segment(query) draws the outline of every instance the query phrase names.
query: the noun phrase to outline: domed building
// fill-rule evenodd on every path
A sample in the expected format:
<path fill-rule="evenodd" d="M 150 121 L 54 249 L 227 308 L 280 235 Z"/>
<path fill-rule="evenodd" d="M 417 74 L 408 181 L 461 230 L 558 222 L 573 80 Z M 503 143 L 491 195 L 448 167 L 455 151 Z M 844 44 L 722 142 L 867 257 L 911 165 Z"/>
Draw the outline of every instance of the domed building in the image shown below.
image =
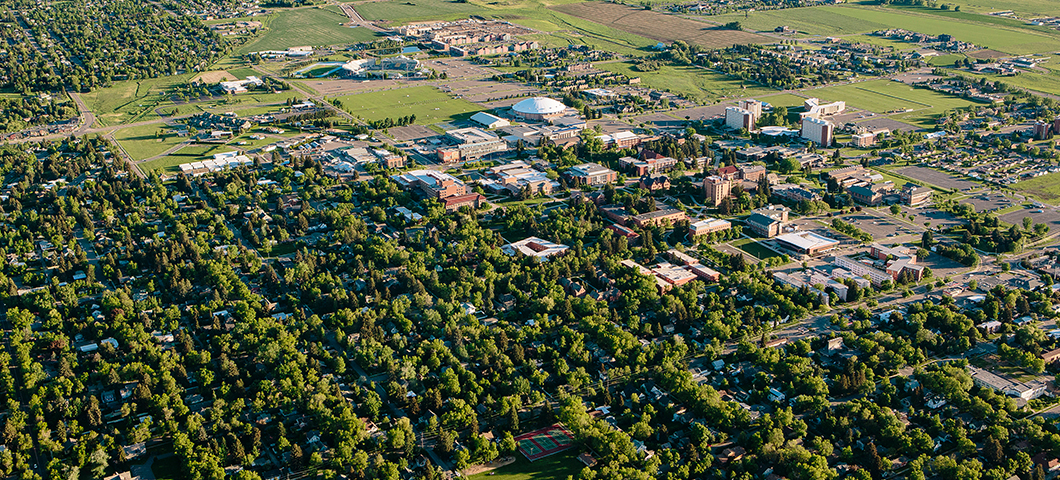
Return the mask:
<path fill-rule="evenodd" d="M 553 99 L 542 97 L 534 97 L 518 102 L 512 107 L 512 111 L 515 116 L 528 120 L 544 121 L 563 116 L 568 109 L 568 107 L 562 103 Z"/>

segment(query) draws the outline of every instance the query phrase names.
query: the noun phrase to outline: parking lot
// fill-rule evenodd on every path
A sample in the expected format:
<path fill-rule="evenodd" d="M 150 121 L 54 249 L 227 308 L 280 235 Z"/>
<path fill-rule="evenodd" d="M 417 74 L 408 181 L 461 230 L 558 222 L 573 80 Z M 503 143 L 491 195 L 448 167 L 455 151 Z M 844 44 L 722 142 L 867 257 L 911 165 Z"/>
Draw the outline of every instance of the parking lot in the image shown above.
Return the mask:
<path fill-rule="evenodd" d="M 842 220 L 853 224 L 870 235 L 878 241 L 883 241 L 888 238 L 910 233 L 914 233 L 911 228 L 893 219 L 868 213 L 858 213 L 860 214 L 848 215 L 841 217 Z"/>
<path fill-rule="evenodd" d="M 1000 220 L 1007 223 L 1017 225 L 1022 225 L 1023 217 L 1030 217 L 1036 223 L 1043 223 L 1049 226 L 1051 231 L 1057 231 L 1060 227 L 1060 214 L 1048 207 L 1044 208 L 1032 207 L 1026 208 L 1000 216 Z"/>
<path fill-rule="evenodd" d="M 980 194 L 960 200 L 960 203 L 973 205 L 976 212 L 991 212 L 1011 207 L 1014 203 L 1013 201 L 1002 194 L 990 192 L 992 193 L 984 193 Z"/>
<path fill-rule="evenodd" d="M 925 182 L 945 189 L 970 190 L 980 187 L 978 183 L 960 178 L 947 173 L 920 166 L 912 166 L 896 170 L 896 172 L 911 178 Z"/>
<path fill-rule="evenodd" d="M 396 140 L 394 141 L 402 142 L 437 136 L 440 134 L 426 127 L 419 125 L 407 125 L 409 126 L 391 127 L 387 132 Z"/>
<path fill-rule="evenodd" d="M 924 226 L 928 223 L 930 228 L 934 229 L 936 228 L 945 230 L 949 228 L 966 224 L 966 220 L 956 217 L 949 213 L 932 208 L 920 208 L 914 209 L 906 208 L 905 213 L 914 215 L 914 223 L 919 226 Z"/>

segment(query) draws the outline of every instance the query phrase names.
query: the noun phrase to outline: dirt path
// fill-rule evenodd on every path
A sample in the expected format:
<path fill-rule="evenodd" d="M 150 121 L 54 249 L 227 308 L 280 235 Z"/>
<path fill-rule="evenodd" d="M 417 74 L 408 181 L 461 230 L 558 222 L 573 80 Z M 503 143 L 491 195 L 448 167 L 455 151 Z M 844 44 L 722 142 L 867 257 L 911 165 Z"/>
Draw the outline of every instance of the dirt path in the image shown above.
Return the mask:
<path fill-rule="evenodd" d="M 503 457 L 491 462 L 483 464 L 473 465 L 461 471 L 462 474 L 467 477 L 499 468 L 515 462 L 515 457 L 510 456 L 508 457 Z"/>

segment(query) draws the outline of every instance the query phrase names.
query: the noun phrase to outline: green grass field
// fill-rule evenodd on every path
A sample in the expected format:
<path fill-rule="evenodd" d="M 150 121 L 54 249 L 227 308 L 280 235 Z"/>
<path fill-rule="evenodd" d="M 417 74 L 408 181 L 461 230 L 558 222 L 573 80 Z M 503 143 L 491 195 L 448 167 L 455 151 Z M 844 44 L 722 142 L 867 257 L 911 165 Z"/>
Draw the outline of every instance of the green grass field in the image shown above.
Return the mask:
<path fill-rule="evenodd" d="M 392 0 L 377 2 L 368 2 L 356 5 L 355 9 L 366 20 L 372 21 L 383 20 L 398 23 L 405 23 L 418 20 L 448 20 L 466 18 L 470 15 L 488 15 L 488 9 L 473 3 L 462 3 L 446 0 Z"/>
<path fill-rule="evenodd" d="M 738 21 L 748 29 L 770 31 L 778 26 L 787 25 L 802 33 L 810 35 L 844 35 L 869 32 L 889 28 L 899 28 L 932 35 L 950 34 L 959 39 L 1011 54 L 1025 54 L 1060 50 L 1060 36 L 1035 27 L 1023 26 L 1021 22 L 960 12 L 906 8 L 847 5 L 848 6 L 801 8 L 756 12 L 746 17 L 742 14 L 734 14 L 710 17 L 709 21 L 723 23 Z"/>
<path fill-rule="evenodd" d="M 339 97 L 343 105 L 351 114 L 369 120 L 380 120 L 386 118 L 396 118 L 415 114 L 417 124 L 429 124 L 466 118 L 472 113 L 484 110 L 480 106 L 462 99 L 454 99 L 436 88 L 428 86 L 422 86 L 350 95 Z"/>
<path fill-rule="evenodd" d="M 102 126 L 109 126 L 127 123 L 149 116 L 154 119 L 153 109 L 159 106 L 172 103 L 162 94 L 171 91 L 176 86 L 187 82 L 192 78 L 192 74 L 188 74 L 160 78 L 117 82 L 109 87 L 100 89 L 81 95 L 87 106 L 96 114 L 97 120 Z"/>
<path fill-rule="evenodd" d="M 945 111 L 960 108 L 964 108 L 978 104 L 972 101 L 924 89 L 915 89 L 902 83 L 886 80 L 873 80 L 859 83 L 817 89 L 805 92 L 805 94 L 817 96 L 825 102 L 844 100 L 849 106 L 878 113 L 884 113 L 899 109 L 912 109 L 912 112 L 895 115 L 893 118 L 927 128 L 934 126 L 936 117 Z"/>
<path fill-rule="evenodd" d="M 870 32 L 886 28 L 886 24 L 871 20 L 858 18 L 844 14 L 844 9 L 833 7 L 814 7 L 812 8 L 795 8 L 756 12 L 747 15 L 741 14 L 732 14 L 706 17 L 703 19 L 722 24 L 735 21 L 741 22 L 745 29 L 759 31 L 772 31 L 779 26 L 786 25 L 803 34 L 812 35 L 841 35 Z"/>
<path fill-rule="evenodd" d="M 794 107 L 802 107 L 806 98 L 791 94 L 779 94 L 756 98 L 759 100 L 770 104 L 771 106 L 776 107 L 782 106 L 788 108 L 789 110 Z"/>
<path fill-rule="evenodd" d="M 195 158 L 171 155 L 166 157 L 146 162 L 140 163 L 139 166 L 142 171 L 146 173 L 152 171 L 158 170 L 162 173 L 171 174 L 176 173 L 180 171 L 179 166 L 181 164 L 202 160 L 202 158 Z"/>
<path fill-rule="evenodd" d="M 492 471 L 470 476 L 469 480 L 564 480 L 569 476 L 577 476 L 585 466 L 577 460 L 577 449 L 571 450 L 540 459 L 535 462 L 530 462 L 520 454 L 515 454 L 517 460 L 511 464 Z"/>
<path fill-rule="evenodd" d="M 744 238 L 731 242 L 731 245 L 759 259 L 763 259 L 780 256 L 780 255 L 752 239 L 747 238 Z"/>
<path fill-rule="evenodd" d="M 126 128 L 116 131 L 113 136 L 134 160 L 141 160 L 158 155 L 183 142 L 186 138 L 169 133 L 169 129 L 160 124 Z M 159 131 L 166 132 L 160 137 L 156 135 Z"/>
<path fill-rule="evenodd" d="M 960 6 L 963 12 L 986 13 L 1007 10 L 1012 10 L 1021 15 L 1027 17 L 1040 16 L 1055 16 L 1060 15 L 1060 4 L 1053 0 L 954 0 L 946 2 L 948 3 Z"/>
<path fill-rule="evenodd" d="M 966 76 L 977 78 L 985 78 L 991 81 L 999 81 L 1003 83 L 1030 90 L 1049 94 L 1060 95 L 1060 71 L 1053 70 L 1048 74 L 1027 72 L 1013 76 L 1005 76 L 978 74 L 962 70 L 959 74 Z M 1058 67 L 1054 64 L 1053 68 Z"/>
<path fill-rule="evenodd" d="M 363 28 L 351 28 L 341 25 L 348 22 L 348 18 L 335 7 L 314 8 L 280 11 L 265 18 L 263 24 L 267 29 L 263 35 L 241 48 L 240 53 L 269 50 L 283 50 L 291 47 L 304 46 L 334 45 L 370 41 L 378 36 L 373 31 Z"/>
<path fill-rule="evenodd" d="M 1036 197 L 1042 201 L 1052 204 L 1060 204 L 1060 173 L 1053 173 L 1018 182 L 1011 187 L 1016 190 Z"/>
<path fill-rule="evenodd" d="M 633 69 L 633 64 L 629 62 L 600 63 L 595 66 L 601 69 L 626 75 L 630 77 L 640 77 L 643 85 L 683 95 L 702 103 L 713 103 L 725 98 L 738 98 L 775 93 L 775 90 L 761 87 L 756 84 L 729 77 L 692 66 L 664 66 L 655 72 L 640 72 Z"/>

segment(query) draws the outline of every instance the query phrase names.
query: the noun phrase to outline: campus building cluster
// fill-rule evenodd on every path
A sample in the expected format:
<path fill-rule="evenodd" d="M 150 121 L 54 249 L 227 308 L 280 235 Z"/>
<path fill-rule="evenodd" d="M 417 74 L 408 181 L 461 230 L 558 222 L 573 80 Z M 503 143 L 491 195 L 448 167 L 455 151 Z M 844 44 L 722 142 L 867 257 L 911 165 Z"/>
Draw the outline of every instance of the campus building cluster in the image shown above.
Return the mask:
<path fill-rule="evenodd" d="M 464 182 L 446 173 L 430 170 L 415 170 L 389 177 L 403 188 L 429 198 L 434 198 L 441 201 L 446 211 L 456 211 L 463 207 L 478 208 L 484 203 L 485 199 L 481 194 L 470 192 Z"/>

